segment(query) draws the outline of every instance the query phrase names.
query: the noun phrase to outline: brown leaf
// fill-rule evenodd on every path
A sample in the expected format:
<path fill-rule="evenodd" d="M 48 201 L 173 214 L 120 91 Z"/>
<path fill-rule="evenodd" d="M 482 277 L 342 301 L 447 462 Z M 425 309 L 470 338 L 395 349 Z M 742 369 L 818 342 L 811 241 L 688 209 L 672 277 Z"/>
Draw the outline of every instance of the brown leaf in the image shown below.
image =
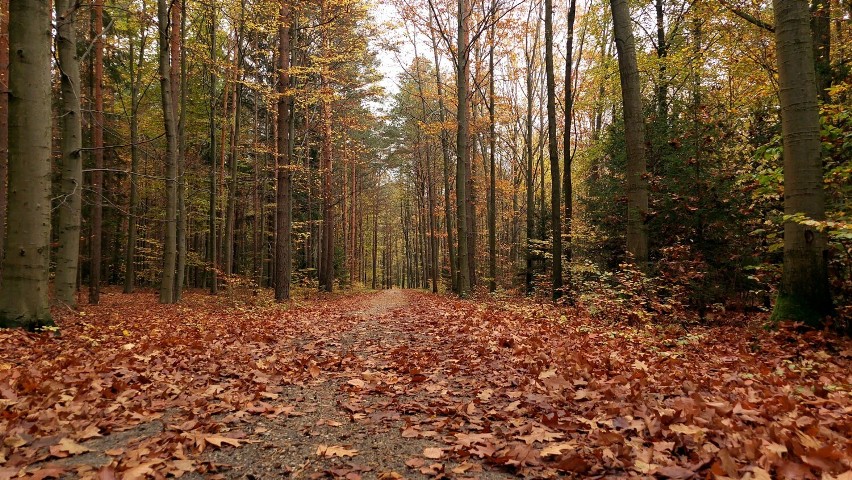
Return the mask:
<path fill-rule="evenodd" d="M 318 445 L 315 455 L 331 458 L 329 457 L 353 457 L 358 454 L 358 450 L 352 449 L 347 449 L 341 446 L 334 446 Z"/>
<path fill-rule="evenodd" d="M 444 452 L 441 448 L 429 447 L 423 450 L 423 457 L 430 459 L 438 459 L 443 458 Z"/>

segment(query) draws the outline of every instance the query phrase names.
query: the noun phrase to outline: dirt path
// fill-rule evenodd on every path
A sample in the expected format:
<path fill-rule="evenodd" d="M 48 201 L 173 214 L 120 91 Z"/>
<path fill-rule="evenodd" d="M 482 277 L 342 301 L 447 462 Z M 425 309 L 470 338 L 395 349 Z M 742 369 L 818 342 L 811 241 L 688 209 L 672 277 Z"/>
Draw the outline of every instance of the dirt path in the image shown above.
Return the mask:
<path fill-rule="evenodd" d="M 349 478 L 427 478 L 436 476 L 420 474 L 420 468 L 429 469 L 429 473 L 450 472 L 455 468 L 462 472 L 476 471 L 474 478 L 514 478 L 479 464 L 468 463 L 461 467 L 458 462 L 441 462 L 421 463 L 417 461 L 428 448 L 439 449 L 443 444 L 429 433 L 424 437 L 401 434 L 414 420 L 401 407 L 413 399 L 404 385 L 400 385 L 397 368 L 389 352 L 413 348 L 413 343 L 428 340 L 414 330 L 418 324 L 407 309 L 412 292 L 395 289 L 374 294 L 358 309 L 349 313 L 357 320 L 349 330 L 329 333 L 328 339 L 315 339 L 323 343 L 318 365 L 348 364 L 346 368 L 323 370 L 314 381 L 300 387 L 287 388 L 282 394 L 283 403 L 296 406 L 297 414 L 283 419 L 263 419 L 251 425 L 250 430 L 259 441 L 239 448 L 211 451 L 207 458 L 223 468 L 223 478 L 319 478 L 327 476 Z M 414 458 L 414 470 L 405 464 Z M 203 478 L 195 474 L 185 478 Z"/>

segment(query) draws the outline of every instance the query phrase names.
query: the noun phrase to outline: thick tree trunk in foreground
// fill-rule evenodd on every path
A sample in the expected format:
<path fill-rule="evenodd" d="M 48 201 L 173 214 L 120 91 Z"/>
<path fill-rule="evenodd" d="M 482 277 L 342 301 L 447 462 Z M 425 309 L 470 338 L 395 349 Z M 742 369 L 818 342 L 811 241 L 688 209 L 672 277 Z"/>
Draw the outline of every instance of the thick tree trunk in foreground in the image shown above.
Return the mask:
<path fill-rule="evenodd" d="M 555 79 L 553 53 L 553 41 L 552 0 L 545 0 L 545 62 L 547 91 L 546 95 L 547 99 L 548 149 L 550 162 L 551 178 L 551 213 L 552 251 L 552 295 L 554 299 L 560 298 L 562 290 L 561 203 L 561 196 L 558 145 L 556 119 L 555 90 Z"/>
<path fill-rule="evenodd" d="M 48 300 L 49 254 L 50 250 L 51 206 L 50 194 L 51 180 L 51 14 L 49 2 L 30 0 L 16 0 L 10 3 L 10 16 L 16 20 L 10 24 L 9 43 L 11 51 L 9 81 L 10 90 L 9 99 L 8 227 L 0 293 L 0 327 L 35 327 L 52 324 Z"/>
<path fill-rule="evenodd" d="M 615 40 L 618 56 L 627 157 L 627 251 L 632 257 L 632 261 L 641 269 L 646 269 L 648 258 L 648 229 L 645 221 L 648 210 L 648 188 L 646 176 L 645 128 L 639 74 L 636 56 L 634 37 L 632 31 L 630 15 L 626 0 L 611 0 Z"/>
<path fill-rule="evenodd" d="M 161 99 L 166 141 L 166 187 L 165 236 L 163 254 L 163 266 L 160 289 L 160 303 L 174 303 L 174 293 L 176 262 L 176 221 L 177 199 L 177 137 L 173 106 L 174 100 L 170 75 L 169 35 L 168 30 L 169 18 L 166 0 L 158 0 L 159 42 L 159 68 L 161 91 Z"/>
<path fill-rule="evenodd" d="M 61 89 L 61 166 L 60 195 L 58 206 L 57 236 L 58 244 L 55 277 L 55 293 L 57 300 L 71 307 L 77 307 L 76 287 L 80 252 L 79 251 L 82 180 L 82 159 L 81 155 L 82 141 L 80 96 L 80 67 L 76 44 L 76 10 L 68 0 L 56 0 L 56 48 L 58 53 Z"/>
<path fill-rule="evenodd" d="M 820 221 L 825 219 L 825 207 L 822 172 L 821 145 L 816 83 L 808 7 L 802 0 L 773 0 L 782 121 L 785 215 L 803 214 L 807 219 Z M 825 317 L 833 312 L 827 273 L 827 251 L 825 234 L 815 228 L 793 220 L 786 220 L 784 227 L 784 260 L 781 284 L 772 319 L 801 321 L 816 327 L 821 326 Z"/>
<path fill-rule="evenodd" d="M 290 41 L 289 28 L 286 22 L 289 16 L 288 7 L 286 1 L 281 1 L 280 5 L 278 35 L 278 70 L 277 91 L 278 95 L 277 106 L 277 188 L 276 209 L 277 221 L 276 250 L 275 297 L 276 301 L 289 300 L 291 279 L 292 257 L 290 242 L 292 227 L 292 220 L 290 154 L 290 131 L 289 127 L 290 121 L 289 97 L 285 95 L 289 85 Z"/>

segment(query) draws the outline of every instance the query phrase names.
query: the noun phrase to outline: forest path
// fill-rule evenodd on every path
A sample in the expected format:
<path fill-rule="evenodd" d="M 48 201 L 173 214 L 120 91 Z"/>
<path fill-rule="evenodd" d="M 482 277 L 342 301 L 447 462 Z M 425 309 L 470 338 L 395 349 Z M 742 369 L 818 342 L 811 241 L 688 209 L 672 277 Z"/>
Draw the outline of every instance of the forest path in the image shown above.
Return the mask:
<path fill-rule="evenodd" d="M 103 293 L 100 304 L 58 318 L 62 336 L 0 329 L 0 439 L 0 478 L 138 479 L 177 477 L 193 479 L 359 478 L 535 478 L 631 476 L 685 479 L 706 477 L 777 478 L 834 478 L 851 468 L 852 397 L 848 391 L 852 341 L 820 337 L 817 332 L 804 339 L 791 329 L 768 333 L 757 326 L 626 325 L 623 318 L 602 320 L 547 302 L 486 294 L 467 300 L 412 290 L 316 294 L 280 306 L 267 296 L 212 296 L 200 291 L 188 292 L 181 305 L 160 305 L 153 291 L 124 295 L 114 290 Z"/>
<path fill-rule="evenodd" d="M 339 313 L 350 321 L 345 329 L 321 328 L 312 336 L 298 340 L 303 350 L 314 353 L 313 360 L 322 373 L 315 372 L 313 380 L 303 385 L 287 387 L 278 399 L 283 405 L 294 406 L 296 411 L 285 418 L 268 419 L 260 418 L 248 428 L 259 441 L 234 449 L 210 450 L 206 458 L 217 465 L 228 466 L 221 473 L 226 478 L 323 478 L 427 478 L 456 473 L 491 479 L 515 477 L 475 461 L 462 462 L 423 458 L 424 451 L 435 457 L 444 457 L 443 444 L 435 430 L 411 428 L 420 421 L 407 413 L 418 410 L 413 404 L 440 404 L 449 394 L 442 388 L 414 392 L 407 387 L 412 378 L 416 384 L 427 379 L 419 370 L 409 366 L 406 352 L 416 352 L 434 340 L 430 334 L 420 331 L 424 318 L 411 308 L 414 300 L 421 299 L 426 294 L 413 290 L 389 289 L 364 296 L 351 310 Z M 194 474 L 185 478 L 202 478 Z"/>

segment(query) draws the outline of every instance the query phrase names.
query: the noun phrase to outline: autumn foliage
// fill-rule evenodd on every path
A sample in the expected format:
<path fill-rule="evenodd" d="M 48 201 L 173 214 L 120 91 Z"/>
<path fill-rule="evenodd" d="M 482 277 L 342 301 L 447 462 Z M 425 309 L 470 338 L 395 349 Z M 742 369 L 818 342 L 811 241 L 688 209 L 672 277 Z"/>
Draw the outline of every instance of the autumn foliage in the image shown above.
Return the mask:
<path fill-rule="evenodd" d="M 189 293 L 181 306 L 158 305 L 151 294 L 120 295 L 107 291 L 99 305 L 57 315 L 62 334 L 0 330 L 1 478 L 158 478 L 188 474 L 235 477 L 268 463 L 267 475 L 280 477 L 295 471 L 330 476 L 395 478 L 423 475 L 452 478 L 504 472 L 529 477 L 632 475 L 672 478 L 849 478 L 852 462 L 850 386 L 852 382 L 852 344 L 814 332 L 802 334 L 792 327 L 770 332 L 747 325 L 684 326 L 645 324 L 632 328 L 620 322 L 593 320 L 585 312 L 516 299 L 484 297 L 477 303 L 395 289 L 377 294 L 353 294 L 300 300 L 288 309 L 257 297 L 241 302 Z M 304 419 L 339 433 L 330 439 L 301 436 L 307 458 L 282 457 L 275 449 L 282 446 L 263 434 L 270 428 L 292 429 Z M 350 431 L 382 432 L 393 448 L 386 457 L 369 452 Z M 335 399 L 328 413 L 309 394 L 325 390 Z"/>

